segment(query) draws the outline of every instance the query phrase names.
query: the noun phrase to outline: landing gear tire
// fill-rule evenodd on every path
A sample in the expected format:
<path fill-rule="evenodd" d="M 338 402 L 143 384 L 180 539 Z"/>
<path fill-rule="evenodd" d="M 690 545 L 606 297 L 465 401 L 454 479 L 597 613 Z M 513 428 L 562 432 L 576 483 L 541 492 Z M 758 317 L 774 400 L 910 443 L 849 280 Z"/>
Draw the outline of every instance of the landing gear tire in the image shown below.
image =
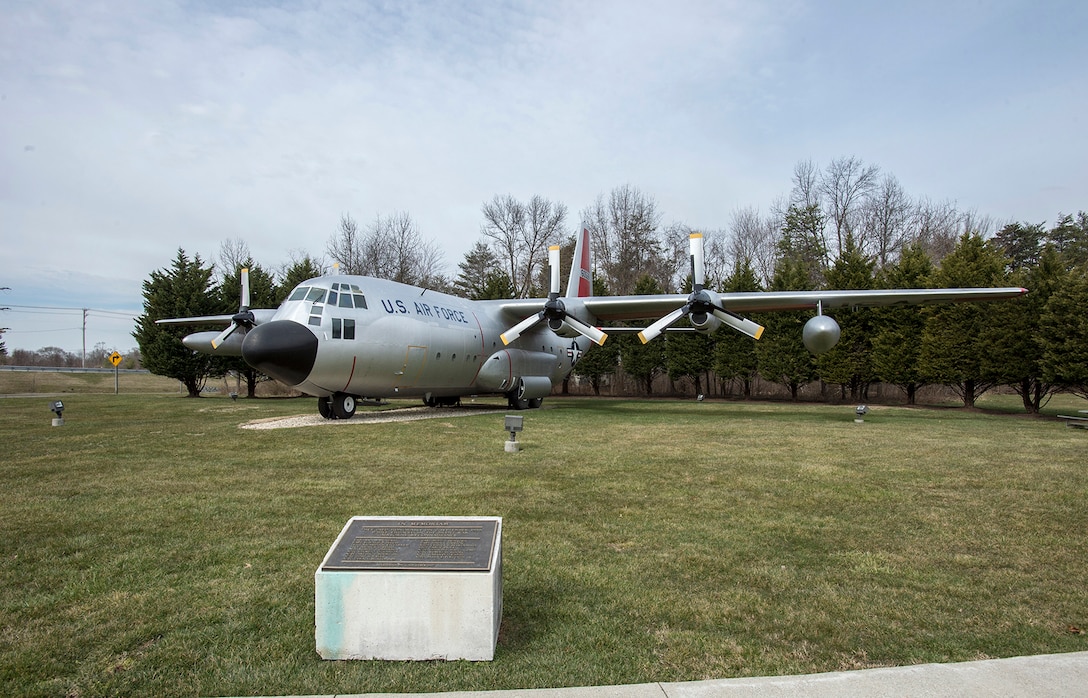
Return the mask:
<path fill-rule="evenodd" d="M 335 393 L 331 399 L 331 407 L 334 418 L 339 419 L 349 419 L 355 414 L 356 408 L 356 396 L 344 393 Z"/>
<path fill-rule="evenodd" d="M 318 411 L 320 416 L 326 419 L 334 419 L 330 398 L 331 397 L 325 396 L 317 398 L 318 406 Z"/>
<path fill-rule="evenodd" d="M 524 386 L 520 378 L 514 388 L 505 394 L 508 401 L 509 408 L 513 410 L 524 410 L 530 408 L 530 400 L 525 398 L 521 397 L 524 392 Z"/>
<path fill-rule="evenodd" d="M 543 398 L 533 398 L 528 400 L 528 409 L 539 409 L 542 404 Z"/>

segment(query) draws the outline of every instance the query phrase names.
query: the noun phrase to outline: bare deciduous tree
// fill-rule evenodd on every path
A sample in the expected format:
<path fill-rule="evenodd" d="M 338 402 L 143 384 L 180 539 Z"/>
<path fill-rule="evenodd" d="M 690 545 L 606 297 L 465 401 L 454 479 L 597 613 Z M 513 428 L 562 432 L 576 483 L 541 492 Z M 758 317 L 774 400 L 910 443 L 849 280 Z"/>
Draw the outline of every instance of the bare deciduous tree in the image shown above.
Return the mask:
<path fill-rule="evenodd" d="M 859 239 L 859 244 L 864 253 L 876 260 L 877 268 L 882 269 L 894 262 L 909 236 L 913 210 L 913 204 L 895 177 L 890 174 L 886 174 L 864 206 L 864 224 Z"/>
<path fill-rule="evenodd" d="M 339 264 L 342 272 L 350 274 L 362 274 L 425 287 L 443 286 L 445 282 L 441 276 L 442 254 L 435 242 L 424 240 L 408 213 L 399 212 L 386 217 L 378 215 L 364 233 L 360 233 L 354 220 L 347 213 L 341 217 L 340 231 L 328 241 L 327 251 L 331 258 Z"/>
<path fill-rule="evenodd" d="M 524 293 L 530 293 L 530 282 L 538 268 L 547 267 L 548 247 L 562 243 L 565 232 L 564 227 L 566 222 L 567 208 L 564 204 L 547 200 L 538 195 L 534 195 L 526 206 L 526 222 L 523 239 L 523 261 L 521 267 Z M 536 291 L 548 292 L 547 287 Z"/>
<path fill-rule="evenodd" d="M 632 294 L 640 277 L 648 276 L 664 287 L 668 286 L 674 273 L 664 255 L 658 235 L 660 217 L 654 200 L 630 184 L 613 189 L 606 202 L 603 194 L 599 195 L 595 203 L 582 212 L 583 223 L 590 231 L 594 247 L 595 264 L 603 273 L 611 294 Z"/>
<path fill-rule="evenodd" d="M 492 247 L 502 262 L 505 271 L 514 285 L 516 296 L 525 297 L 539 291 L 534 284 L 539 272 L 547 263 L 547 250 L 549 246 L 560 243 L 564 237 L 567 208 L 562 203 L 552 202 L 536 194 L 526 203 L 522 203 L 509 194 L 496 196 L 482 207 L 485 221 L 481 228 L 481 233 L 492 241 Z"/>
<path fill-rule="evenodd" d="M 341 217 L 338 233 L 329 239 L 326 249 L 327 253 L 332 260 L 339 265 L 341 272 L 347 274 L 363 274 L 363 241 L 358 229 L 358 225 L 350 215 L 345 213 Z"/>
<path fill-rule="evenodd" d="M 240 238 L 230 238 L 222 241 L 219 248 L 217 268 L 220 283 L 226 277 L 237 274 L 239 270 L 253 258 L 247 243 Z"/>
<path fill-rule="evenodd" d="M 801 208 L 821 204 L 820 173 L 816 164 L 811 160 L 802 160 L 795 165 L 792 180 L 793 184 L 789 199 L 782 207 L 784 211 L 791 205 Z"/>
<path fill-rule="evenodd" d="M 926 198 L 919 201 L 914 210 L 911 239 L 919 243 L 932 260 L 936 264 L 954 249 L 958 241 L 960 229 L 960 215 L 954 203 L 947 201 L 936 203 Z"/>
<path fill-rule="evenodd" d="M 748 207 L 734 211 L 731 229 L 729 252 L 731 259 L 731 270 L 747 262 L 757 274 L 762 284 L 767 286 L 773 276 L 777 252 L 775 244 L 781 224 L 774 214 L 762 217 L 756 208 Z"/>
<path fill-rule="evenodd" d="M 832 161 L 821 177 L 819 188 L 824 197 L 826 214 L 834 226 L 836 238 L 835 256 L 842 252 L 846 235 L 857 230 L 863 204 L 876 187 L 880 168 L 874 165 L 865 166 L 861 161 L 853 157 L 842 157 Z"/>

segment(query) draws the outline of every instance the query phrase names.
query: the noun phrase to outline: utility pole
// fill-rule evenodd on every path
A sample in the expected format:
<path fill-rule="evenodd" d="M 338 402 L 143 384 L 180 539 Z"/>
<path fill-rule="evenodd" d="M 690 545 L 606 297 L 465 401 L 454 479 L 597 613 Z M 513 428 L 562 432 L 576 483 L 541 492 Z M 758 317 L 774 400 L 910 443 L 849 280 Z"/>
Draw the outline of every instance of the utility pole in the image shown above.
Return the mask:
<path fill-rule="evenodd" d="M 82 327 L 82 348 L 81 367 L 86 369 L 86 330 L 87 324 L 88 308 L 82 308 L 82 314 L 83 318 Z"/>

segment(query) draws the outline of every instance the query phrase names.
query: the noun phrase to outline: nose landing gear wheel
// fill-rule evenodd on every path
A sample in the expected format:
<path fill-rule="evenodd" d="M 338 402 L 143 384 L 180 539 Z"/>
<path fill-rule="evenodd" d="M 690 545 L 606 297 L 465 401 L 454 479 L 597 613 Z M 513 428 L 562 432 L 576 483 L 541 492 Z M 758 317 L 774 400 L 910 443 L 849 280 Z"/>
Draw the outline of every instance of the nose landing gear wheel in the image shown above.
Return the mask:
<path fill-rule="evenodd" d="M 356 408 L 356 396 L 344 393 L 335 393 L 331 399 L 331 407 L 333 415 L 336 419 L 349 419 L 355 414 Z"/>
<path fill-rule="evenodd" d="M 330 400 L 330 397 L 317 397 L 318 411 L 320 416 L 326 419 L 333 419 L 334 417 Z"/>

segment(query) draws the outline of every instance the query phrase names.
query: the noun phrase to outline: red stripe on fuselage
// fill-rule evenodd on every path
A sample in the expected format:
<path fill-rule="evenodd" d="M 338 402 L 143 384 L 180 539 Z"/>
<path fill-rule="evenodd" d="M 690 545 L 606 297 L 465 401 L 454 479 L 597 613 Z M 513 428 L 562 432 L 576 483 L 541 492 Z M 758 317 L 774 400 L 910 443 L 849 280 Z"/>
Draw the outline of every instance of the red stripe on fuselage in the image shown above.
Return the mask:
<path fill-rule="evenodd" d="M 353 359 L 352 367 L 349 376 L 348 380 L 343 389 L 346 392 L 350 384 L 353 377 L 356 365 L 357 357 L 356 355 Z"/>

